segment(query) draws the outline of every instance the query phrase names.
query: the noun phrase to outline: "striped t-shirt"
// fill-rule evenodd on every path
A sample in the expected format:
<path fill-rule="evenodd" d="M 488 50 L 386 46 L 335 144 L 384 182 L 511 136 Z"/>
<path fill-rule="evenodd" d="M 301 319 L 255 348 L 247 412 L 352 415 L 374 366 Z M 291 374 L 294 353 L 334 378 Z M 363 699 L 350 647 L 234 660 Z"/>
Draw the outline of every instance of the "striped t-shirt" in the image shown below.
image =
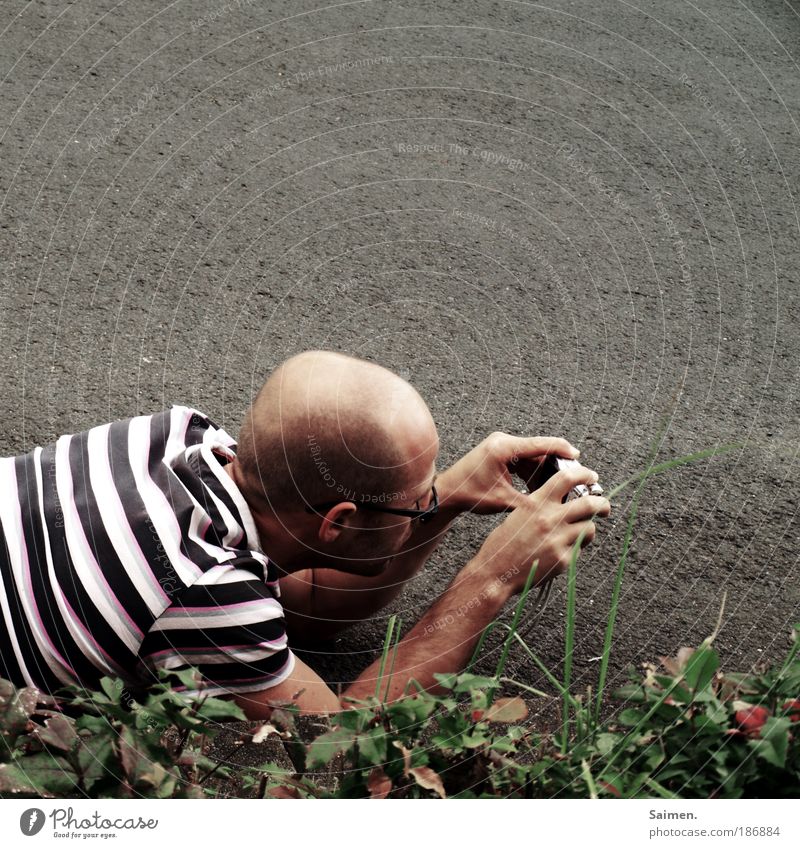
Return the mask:
<path fill-rule="evenodd" d="M 178 669 L 191 665 L 200 669 L 209 694 L 255 691 L 271 687 L 290 675 L 295 659 L 288 646 L 275 566 L 261 549 L 253 517 L 241 493 L 223 467 L 235 456 L 236 441 L 199 411 L 178 404 L 167 411 L 101 425 L 16 457 L 0 458 L 0 670 L 0 677 L 51 692 L 70 682 L 92 687 L 102 676 L 114 676 L 135 687 L 151 682 L 153 668 Z"/>

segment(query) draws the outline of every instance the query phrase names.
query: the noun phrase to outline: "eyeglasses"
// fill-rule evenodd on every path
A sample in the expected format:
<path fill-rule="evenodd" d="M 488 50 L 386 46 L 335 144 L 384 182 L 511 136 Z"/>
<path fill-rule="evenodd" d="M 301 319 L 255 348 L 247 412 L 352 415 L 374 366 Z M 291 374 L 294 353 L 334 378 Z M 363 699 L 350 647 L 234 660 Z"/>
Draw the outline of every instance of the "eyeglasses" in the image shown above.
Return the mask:
<path fill-rule="evenodd" d="M 306 507 L 306 512 L 312 514 L 323 510 L 327 510 L 339 503 L 346 502 L 354 503 L 358 508 L 410 517 L 413 519 L 419 519 L 420 523 L 427 523 L 433 515 L 437 514 L 439 505 L 438 497 L 435 486 L 432 486 L 431 492 L 432 496 L 431 504 L 425 510 L 415 509 L 389 508 L 368 502 L 344 501 L 332 501 Z"/>

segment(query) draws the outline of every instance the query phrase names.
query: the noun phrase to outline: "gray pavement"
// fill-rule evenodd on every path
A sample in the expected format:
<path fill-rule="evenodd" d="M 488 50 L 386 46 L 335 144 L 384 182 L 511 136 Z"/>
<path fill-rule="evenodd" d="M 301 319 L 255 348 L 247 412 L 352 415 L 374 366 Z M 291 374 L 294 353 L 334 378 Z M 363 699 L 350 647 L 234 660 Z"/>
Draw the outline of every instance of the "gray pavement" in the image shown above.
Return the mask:
<path fill-rule="evenodd" d="M 234 436 L 251 397 L 271 368 L 291 353 L 320 346 L 374 359 L 408 377 L 428 401 L 440 428 L 443 467 L 493 431 L 568 436 L 609 486 L 642 469 L 654 438 L 661 460 L 743 439 L 750 447 L 654 479 L 644 493 L 620 607 L 612 673 L 696 643 L 712 630 L 724 592 L 728 603 L 717 643 L 728 666 L 739 668 L 783 654 L 790 624 L 800 619 L 797 544 L 799 287 L 797 209 L 800 6 L 776 0 L 665 2 L 352 2 L 321 8 L 310 2 L 26 2 L 7 0 L 0 39 L 0 248 L 4 344 L 1 447 L 6 456 L 96 424 L 183 403 L 199 407 Z M 349 679 L 374 656 L 391 611 L 409 627 L 477 548 L 493 521 L 467 516 L 395 606 L 310 659 L 333 681 Z M 592 683 L 630 498 L 627 492 L 580 561 L 576 685 Z M 561 668 L 565 595 L 561 584 L 528 639 L 545 662 Z M 534 666 L 514 652 L 509 673 L 526 683 L 544 685 Z"/>

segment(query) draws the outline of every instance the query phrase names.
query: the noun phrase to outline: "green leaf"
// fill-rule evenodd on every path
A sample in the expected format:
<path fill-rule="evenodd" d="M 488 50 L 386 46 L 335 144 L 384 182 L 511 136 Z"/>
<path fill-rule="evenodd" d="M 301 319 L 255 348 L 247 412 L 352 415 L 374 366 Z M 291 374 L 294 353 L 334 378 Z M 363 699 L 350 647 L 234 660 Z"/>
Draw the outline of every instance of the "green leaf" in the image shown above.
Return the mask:
<path fill-rule="evenodd" d="M 54 756 L 47 752 L 43 752 L 17 760 L 16 765 L 28 781 L 40 787 L 43 792 L 58 797 L 75 797 L 80 794 L 79 778 L 72 766 L 64 757 Z"/>
<path fill-rule="evenodd" d="M 349 728 L 336 728 L 320 736 L 312 742 L 308 749 L 307 766 L 311 769 L 328 764 L 337 754 L 351 751 L 356 742 L 357 736 Z"/>
<path fill-rule="evenodd" d="M 504 753 L 512 753 L 517 751 L 517 745 L 513 740 L 506 738 L 500 738 L 492 741 L 491 746 L 491 750 Z"/>
<path fill-rule="evenodd" d="M 112 723 L 107 718 L 93 715 L 82 715 L 76 719 L 75 726 L 78 731 L 87 731 L 91 734 L 103 733 L 109 731 L 114 732 Z"/>
<path fill-rule="evenodd" d="M 186 668 L 178 670 L 173 670 L 166 672 L 165 677 L 175 676 L 185 688 L 189 690 L 196 690 L 200 683 L 201 677 L 198 671 L 193 668 Z"/>
<path fill-rule="evenodd" d="M 156 762 L 151 762 L 147 770 L 139 774 L 138 785 L 144 785 L 151 788 L 156 796 L 162 798 L 170 796 L 175 788 L 176 780 L 174 775 L 160 763 Z"/>
<path fill-rule="evenodd" d="M 646 777 L 644 783 L 660 797 L 668 799 L 674 799 L 678 797 L 667 789 L 654 779 L 650 777 Z"/>
<path fill-rule="evenodd" d="M 471 734 L 467 733 L 462 736 L 460 740 L 461 746 L 467 749 L 472 749 L 477 748 L 485 744 L 489 738 L 485 735 L 477 732 Z"/>
<path fill-rule="evenodd" d="M 246 721 L 247 717 L 242 709 L 234 701 L 217 698 L 208 698 L 203 701 L 196 714 L 201 719 L 219 721 Z"/>
<path fill-rule="evenodd" d="M 659 766 L 665 761 L 666 757 L 665 753 L 658 747 L 654 745 L 647 753 L 645 757 L 645 761 L 650 772 L 654 772 L 658 766 Z"/>
<path fill-rule="evenodd" d="M 693 695 L 691 691 L 681 684 L 676 684 L 673 678 L 662 676 L 656 676 L 656 680 L 662 685 L 664 690 L 670 689 L 670 698 L 678 704 L 690 704 L 693 700 Z M 663 694 L 655 690 L 651 690 L 651 696 L 650 700 L 655 700 Z"/>
<path fill-rule="evenodd" d="M 429 696 L 414 696 L 406 700 L 415 718 L 418 722 L 422 722 L 430 716 L 436 708 L 437 704 L 437 698 Z"/>
<path fill-rule="evenodd" d="M 335 725 L 357 732 L 364 730 L 374 715 L 373 711 L 367 708 L 345 710 L 335 716 L 334 721 Z"/>
<path fill-rule="evenodd" d="M 788 718 L 780 718 L 770 717 L 761 728 L 760 738 L 756 740 L 750 740 L 748 743 L 758 756 L 781 769 L 785 768 L 791 722 Z"/>
<path fill-rule="evenodd" d="M 620 712 L 616 718 L 620 723 L 629 726 L 636 726 L 646 714 L 640 710 L 632 708 L 626 708 Z"/>
<path fill-rule="evenodd" d="M 719 666 L 719 658 L 717 653 L 709 647 L 701 647 L 690 656 L 684 670 L 684 681 L 692 690 L 697 691 L 704 689 L 712 680 Z"/>
<path fill-rule="evenodd" d="M 497 679 L 493 677 L 488 677 L 469 674 L 460 674 L 453 689 L 455 694 L 466 693 L 474 689 L 483 689 L 491 687 L 495 688 L 499 685 Z"/>
<path fill-rule="evenodd" d="M 598 753 L 604 756 L 610 753 L 620 739 L 616 734 L 608 733 L 599 733 L 596 738 L 595 743 Z"/>
<path fill-rule="evenodd" d="M 372 765 L 379 765 L 385 763 L 387 756 L 387 736 L 384 728 L 376 728 L 366 734 L 360 735 L 357 740 L 359 753 L 362 758 Z"/>
<path fill-rule="evenodd" d="M 93 737 L 83 742 L 77 752 L 78 762 L 83 774 L 83 783 L 89 791 L 95 783 L 106 781 L 110 779 L 117 781 L 119 776 L 113 743 L 110 734 L 97 737 Z"/>
<path fill-rule="evenodd" d="M 16 795 L 34 795 L 44 797 L 54 797 L 51 793 L 43 789 L 34 782 L 30 774 L 16 763 L 2 763 L 0 767 L 0 797 L 8 797 Z"/>

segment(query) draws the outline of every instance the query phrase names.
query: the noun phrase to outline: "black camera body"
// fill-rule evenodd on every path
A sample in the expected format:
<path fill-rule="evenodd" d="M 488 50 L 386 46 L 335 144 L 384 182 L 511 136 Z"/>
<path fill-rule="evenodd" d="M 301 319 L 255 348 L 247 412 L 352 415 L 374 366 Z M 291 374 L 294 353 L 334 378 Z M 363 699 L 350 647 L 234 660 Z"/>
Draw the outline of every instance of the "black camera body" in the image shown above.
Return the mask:
<path fill-rule="evenodd" d="M 572 466 L 581 465 L 578 461 L 551 454 L 544 458 L 531 479 L 527 483 L 528 487 L 531 492 L 539 488 L 556 473 Z M 563 501 L 573 498 L 582 497 L 588 495 L 603 495 L 603 489 L 597 482 L 589 485 L 580 484 L 574 487 Z"/>

